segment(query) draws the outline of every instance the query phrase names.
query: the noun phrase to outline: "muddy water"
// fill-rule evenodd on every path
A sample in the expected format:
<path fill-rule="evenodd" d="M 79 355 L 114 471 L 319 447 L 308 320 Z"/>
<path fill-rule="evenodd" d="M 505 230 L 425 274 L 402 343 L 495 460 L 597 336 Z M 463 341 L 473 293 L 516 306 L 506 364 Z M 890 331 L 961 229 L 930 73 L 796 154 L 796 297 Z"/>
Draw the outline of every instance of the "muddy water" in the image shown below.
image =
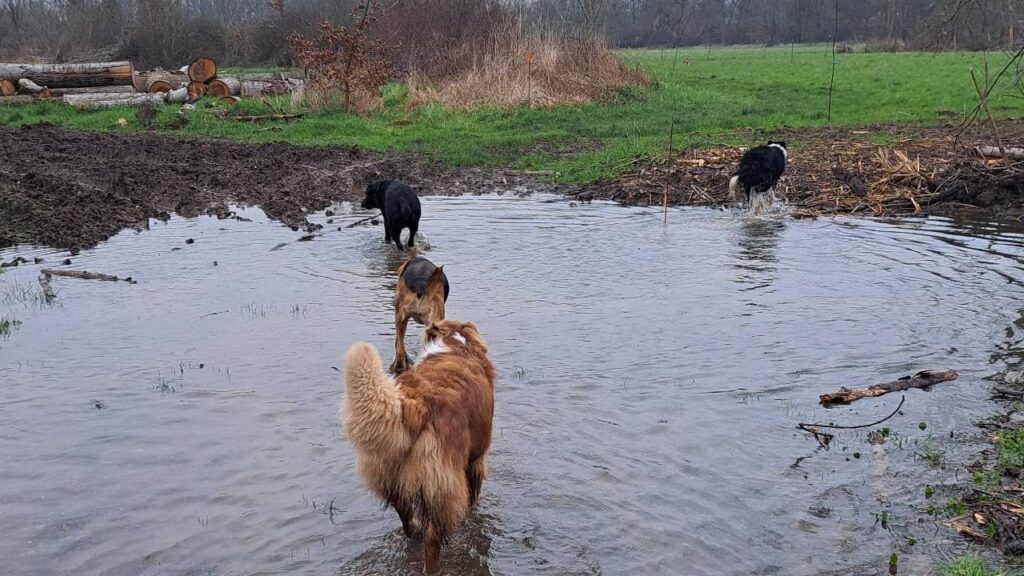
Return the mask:
<path fill-rule="evenodd" d="M 992 411 L 984 378 L 1020 356 L 1014 323 L 1021 322 L 1024 236 L 991 227 L 960 228 L 943 221 L 773 221 L 702 210 L 672 211 L 666 227 L 655 210 L 485 197 L 425 199 L 423 229 L 430 242 L 429 258 L 444 265 L 452 284 L 449 317 L 478 321 L 498 367 L 495 431 L 485 498 L 446 549 L 444 560 L 450 574 L 874 574 L 897 551 L 905 573 L 920 573 L 959 542 L 928 519 L 921 485 L 949 483 L 982 436 L 969 422 Z M 381 227 L 335 228 L 365 215 L 344 205 L 325 234 L 311 242 L 249 209 L 250 222 L 176 218 L 143 232 L 126 232 L 75 258 L 73 267 L 135 277 L 137 285 L 55 279 L 59 299 L 49 306 L 31 298 L 39 266 L 21 266 L 0 278 L 8 297 L 0 310 L 24 322 L 0 347 L 0 557 L 5 575 L 68 574 L 418 574 L 422 551 L 399 535 L 397 516 L 381 508 L 358 483 L 337 417 L 342 385 L 336 368 L 351 341 L 368 338 L 391 360 L 390 294 L 400 254 L 383 244 Z M 869 445 L 863 430 L 838 435 L 829 452 L 794 428 L 798 420 L 867 423 L 894 410 L 897 394 L 826 412 L 815 404 L 819 392 L 878 382 L 923 368 L 956 368 L 963 377 L 927 392 L 911 391 L 885 445 Z M 931 468 L 919 455 L 940 452 L 945 466 Z M 65 255 L 22 248 L 53 263 Z"/>

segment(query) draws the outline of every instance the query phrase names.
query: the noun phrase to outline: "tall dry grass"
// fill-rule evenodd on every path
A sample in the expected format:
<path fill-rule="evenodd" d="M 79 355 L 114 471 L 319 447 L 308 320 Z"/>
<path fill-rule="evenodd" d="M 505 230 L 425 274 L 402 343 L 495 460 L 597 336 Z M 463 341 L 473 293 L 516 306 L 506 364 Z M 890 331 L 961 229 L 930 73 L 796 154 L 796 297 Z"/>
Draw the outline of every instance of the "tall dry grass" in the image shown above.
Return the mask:
<path fill-rule="evenodd" d="M 612 53 L 603 41 L 591 38 L 569 38 L 554 31 L 527 32 L 519 22 L 498 28 L 487 42 L 470 46 L 454 47 L 447 56 L 454 59 L 446 69 L 454 70 L 436 78 L 422 71 L 410 70 L 408 81 L 407 109 L 434 102 L 458 109 L 468 109 L 485 106 L 512 107 L 523 105 L 550 107 L 562 104 L 586 104 L 605 99 L 623 89 L 651 86 L 651 78 L 638 69 L 630 68 Z"/>

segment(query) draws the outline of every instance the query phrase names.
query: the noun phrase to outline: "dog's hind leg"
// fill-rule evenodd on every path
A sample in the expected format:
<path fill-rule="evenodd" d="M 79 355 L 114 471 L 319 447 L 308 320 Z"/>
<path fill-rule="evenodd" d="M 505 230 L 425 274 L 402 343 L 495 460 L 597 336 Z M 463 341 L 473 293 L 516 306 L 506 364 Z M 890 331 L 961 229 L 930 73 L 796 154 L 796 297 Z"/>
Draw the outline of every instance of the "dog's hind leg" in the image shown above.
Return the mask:
<path fill-rule="evenodd" d="M 466 470 L 469 499 L 469 506 L 472 507 L 478 502 L 481 491 L 483 481 L 487 476 L 486 456 L 482 456 L 469 463 Z"/>
<path fill-rule="evenodd" d="M 408 369 L 409 361 L 404 342 L 409 317 L 401 307 L 400 303 L 396 302 L 395 319 L 395 327 L 396 331 L 395 342 L 395 356 L 393 362 L 390 367 L 391 371 L 398 374 Z M 399 278 L 399 282 L 403 281 Z"/>
<path fill-rule="evenodd" d="M 392 239 L 395 243 L 397 247 L 400 251 L 405 249 L 404 248 L 401 241 L 401 232 L 402 228 L 400 227 L 393 232 Z"/>
<path fill-rule="evenodd" d="M 442 539 L 438 529 L 433 520 L 428 519 L 425 524 L 423 536 L 424 564 L 424 573 L 428 575 L 440 574 L 440 554 Z"/>
<path fill-rule="evenodd" d="M 418 516 L 418 512 L 414 506 L 402 501 L 397 501 L 392 504 L 401 519 L 404 535 L 412 540 L 422 529 L 421 523 Z"/>

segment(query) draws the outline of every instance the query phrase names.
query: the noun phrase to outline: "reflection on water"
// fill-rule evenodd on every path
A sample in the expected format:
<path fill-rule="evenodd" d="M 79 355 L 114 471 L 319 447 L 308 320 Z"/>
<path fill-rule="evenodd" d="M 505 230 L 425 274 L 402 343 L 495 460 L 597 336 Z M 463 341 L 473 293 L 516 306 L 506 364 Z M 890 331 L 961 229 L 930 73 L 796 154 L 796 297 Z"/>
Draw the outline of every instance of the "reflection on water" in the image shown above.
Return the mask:
<path fill-rule="evenodd" d="M 991 410 L 984 378 L 1021 362 L 1023 237 L 1016 231 L 979 223 L 968 229 L 939 219 L 885 222 L 866 220 L 783 221 L 701 210 L 671 211 L 666 226 L 660 210 L 496 197 L 425 199 L 422 229 L 452 283 L 447 315 L 479 323 L 498 371 L 494 436 L 484 499 L 443 552 L 450 575 L 590 574 L 799 575 L 874 573 L 898 550 L 902 567 L 924 573 L 949 535 L 915 519 L 928 504 L 908 476 L 940 486 L 955 470 L 929 470 L 914 458 L 920 442 L 938 442 L 954 463 L 962 439 L 984 441 L 967 423 Z M 74 267 L 136 278 L 136 286 L 55 278 L 59 306 L 7 303 L 0 311 L 24 321 L 18 333 L 0 344 L 0 552 L 5 576 L 45 574 L 419 574 L 422 546 L 404 539 L 396 516 L 373 500 L 355 477 L 351 452 L 338 424 L 341 356 L 353 340 L 369 339 L 390 362 L 393 333 L 391 299 L 396 267 L 406 255 L 385 244 L 379 226 L 344 227 L 365 215 L 345 205 L 315 240 L 297 243 L 297 234 L 248 210 L 249 222 L 173 219 L 140 233 L 127 232 L 76 258 Z M 865 422 L 890 412 L 900 398 L 881 397 L 826 412 L 817 403 L 818 394 L 845 386 L 871 384 L 925 368 L 960 370 L 959 382 L 908 393 L 903 413 L 887 423 L 898 442 L 870 446 L 861 430 L 839 434 L 828 452 L 794 428 L 799 421 Z M 0 284 L 35 285 L 39 266 L 22 266 L 5 274 Z M 26 248 L 19 254 L 61 261 L 66 255 Z M 878 526 L 880 511 L 890 513 L 890 529 Z M 411 329 L 410 348 L 418 347 L 419 328 Z M 908 546 L 911 536 L 934 546 Z"/>

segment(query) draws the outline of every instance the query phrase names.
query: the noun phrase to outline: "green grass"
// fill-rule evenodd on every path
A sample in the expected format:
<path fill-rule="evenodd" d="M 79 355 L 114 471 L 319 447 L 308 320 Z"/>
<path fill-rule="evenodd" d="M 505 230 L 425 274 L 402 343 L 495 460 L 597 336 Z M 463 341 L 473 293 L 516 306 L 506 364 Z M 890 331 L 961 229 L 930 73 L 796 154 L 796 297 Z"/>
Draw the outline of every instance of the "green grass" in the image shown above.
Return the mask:
<path fill-rule="evenodd" d="M 404 84 L 387 86 L 384 109 L 364 119 L 333 111 L 311 114 L 299 122 L 279 125 L 281 130 L 260 130 L 267 126 L 230 122 L 201 109 L 180 133 L 196 136 L 228 137 L 248 142 L 281 140 L 302 145 L 349 144 L 377 150 L 411 151 L 432 154 L 454 165 L 508 166 L 525 169 L 556 170 L 561 181 L 581 183 L 621 173 L 637 158 L 654 157 L 665 154 L 674 117 L 676 148 L 745 144 L 760 141 L 770 134 L 785 138 L 788 128 L 821 126 L 827 124 L 827 90 L 833 61 L 823 46 L 796 48 L 733 48 L 623 51 L 619 54 L 627 63 L 645 68 L 658 83 L 649 91 L 627 91 L 603 103 L 547 109 L 481 109 L 465 113 L 430 104 L 406 113 Z M 838 55 L 833 106 L 834 124 L 957 121 L 976 101 L 968 69 L 984 66 L 984 53 L 859 53 Z M 127 109 L 80 113 L 55 104 L 44 103 L 25 107 L 0 107 L 0 125 L 19 125 L 48 122 L 89 130 L 111 130 L 122 115 L 134 124 L 134 111 Z M 991 101 L 994 112 L 1002 117 L 1024 114 L 1024 100 L 1003 89 Z M 577 144 L 586 149 L 574 156 L 536 151 L 532 146 L 547 141 L 568 150 Z M 169 123 L 177 107 L 162 109 L 158 125 Z M 1001 54 L 989 54 L 990 67 L 997 68 L 1007 59 Z M 868 134 L 869 142 L 889 143 L 887 136 Z M 282 97 L 271 103 L 279 109 L 288 109 L 288 100 Z M 249 103 L 249 108 L 266 110 L 268 106 Z"/>
<path fill-rule="evenodd" d="M 943 576 L 1001 576 L 1002 573 L 994 571 L 988 568 L 987 564 L 981 558 L 967 556 L 960 558 L 945 565 L 942 572 Z"/>
<path fill-rule="evenodd" d="M 1000 467 L 1003 471 L 1016 475 L 1024 465 L 1024 428 L 999 433 L 997 438 L 996 445 L 997 460 Z"/>
<path fill-rule="evenodd" d="M 16 330 L 20 327 L 21 322 L 12 318 L 4 317 L 0 319 L 0 338 L 7 338 Z"/>

